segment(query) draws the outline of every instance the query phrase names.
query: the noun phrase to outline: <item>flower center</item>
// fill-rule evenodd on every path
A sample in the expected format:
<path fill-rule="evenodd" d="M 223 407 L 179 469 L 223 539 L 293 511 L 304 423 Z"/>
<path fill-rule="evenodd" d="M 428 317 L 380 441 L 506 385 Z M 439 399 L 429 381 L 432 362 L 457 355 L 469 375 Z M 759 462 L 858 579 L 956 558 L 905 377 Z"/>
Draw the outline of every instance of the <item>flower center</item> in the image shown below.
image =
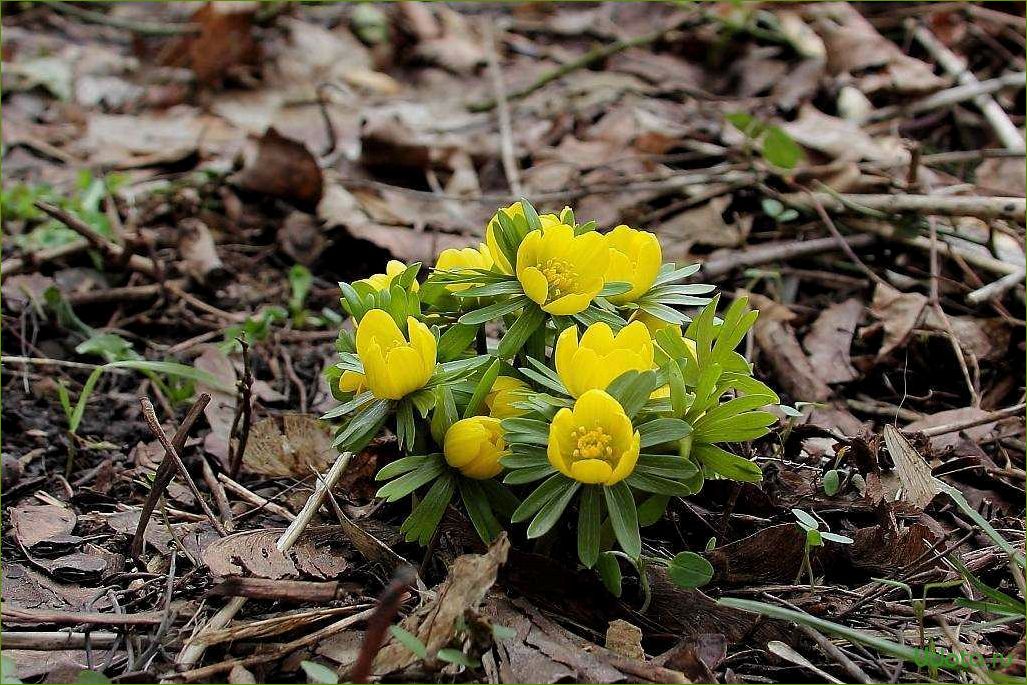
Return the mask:
<path fill-rule="evenodd" d="M 612 464 L 613 460 L 612 435 L 608 434 L 600 425 L 590 429 L 582 426 L 573 430 L 571 434 L 577 443 L 573 453 L 574 459 L 601 459 Z"/>
<path fill-rule="evenodd" d="M 572 266 L 568 261 L 560 259 L 549 259 L 541 265 L 540 269 L 548 284 L 548 300 L 552 301 L 573 290 L 574 285 L 577 275 Z"/>

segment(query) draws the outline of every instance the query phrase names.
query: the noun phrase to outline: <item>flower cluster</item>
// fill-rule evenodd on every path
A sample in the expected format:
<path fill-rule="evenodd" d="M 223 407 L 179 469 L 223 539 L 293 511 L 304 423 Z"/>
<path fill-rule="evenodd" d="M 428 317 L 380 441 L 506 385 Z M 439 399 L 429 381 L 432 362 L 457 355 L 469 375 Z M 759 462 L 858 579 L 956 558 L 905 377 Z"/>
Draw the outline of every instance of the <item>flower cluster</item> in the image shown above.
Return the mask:
<path fill-rule="evenodd" d="M 641 556 L 640 527 L 657 522 L 673 498 L 696 493 L 708 477 L 757 482 L 762 476 L 756 464 L 718 445 L 760 438 L 776 418 L 764 408 L 779 401 L 773 391 L 753 377 L 750 364 L 735 350 L 757 317 L 739 297 L 717 318 L 718 297 L 709 297 L 713 286 L 683 282 L 699 268 L 663 263 L 661 244 L 654 234 L 622 225 L 602 234 L 593 222 L 578 224 L 571 209 L 541 215 L 524 199 L 498 211 L 485 228 L 484 242 L 476 248 L 444 250 L 426 279 L 416 280 L 421 266 L 390 262 L 385 273 L 341 285 L 343 305 L 356 329 L 339 332 L 340 360 L 328 373 L 341 404 L 324 418 L 338 420 L 336 446 L 357 451 L 388 428 L 395 434 L 404 455 L 381 469 L 379 496 L 392 503 L 418 492 L 417 503 L 401 528 L 407 538 L 427 545 L 447 508 L 457 500 L 482 539 L 492 540 L 506 525 L 527 522 L 527 538 L 561 534 L 566 512 L 576 509 L 577 557 L 586 567 L 604 566 L 616 553 L 637 561 Z"/>

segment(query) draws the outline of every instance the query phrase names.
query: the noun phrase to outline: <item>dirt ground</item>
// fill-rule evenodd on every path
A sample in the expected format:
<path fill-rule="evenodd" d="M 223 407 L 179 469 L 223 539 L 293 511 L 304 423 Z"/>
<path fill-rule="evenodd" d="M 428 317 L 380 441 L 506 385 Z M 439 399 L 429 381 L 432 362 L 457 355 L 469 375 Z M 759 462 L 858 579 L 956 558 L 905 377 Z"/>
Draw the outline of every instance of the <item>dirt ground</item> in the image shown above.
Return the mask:
<path fill-rule="evenodd" d="M 3 682 L 343 682 L 362 675 L 390 682 L 1001 682 L 1024 677 L 1024 121 L 1025 19 L 1018 3 L 69 3 L 3 2 L 2 225 Z M 759 485 L 712 480 L 642 532 L 646 550 L 703 552 L 715 575 L 701 590 L 682 590 L 662 570 L 623 568 L 623 594 L 615 598 L 557 534 L 530 542 L 518 530 L 486 550 L 463 515 L 452 509 L 429 547 L 403 542 L 397 527 L 410 507 L 375 500 L 375 472 L 399 454 L 390 432 L 356 456 L 288 554 L 275 547 L 336 457 L 320 415 L 337 405 L 323 377 L 345 319 L 338 284 L 381 272 L 389 259 L 430 264 L 441 249 L 479 244 L 491 214 L 523 196 L 548 212 L 568 206 L 605 229 L 624 223 L 658 234 L 667 261 L 703 264 L 693 280 L 715 284 L 725 302 L 746 293 L 761 316 L 741 350 L 785 406 L 771 436 L 733 447 L 764 469 Z M 448 654 L 417 658 L 387 626 L 406 616 Z M 809 550 L 795 508 L 854 541 Z M 887 645 L 980 657 L 959 663 L 917 664 Z M 748 611 L 724 598 L 754 601 L 800 617 Z M 178 476 L 162 442 L 173 440 L 191 479 Z"/>

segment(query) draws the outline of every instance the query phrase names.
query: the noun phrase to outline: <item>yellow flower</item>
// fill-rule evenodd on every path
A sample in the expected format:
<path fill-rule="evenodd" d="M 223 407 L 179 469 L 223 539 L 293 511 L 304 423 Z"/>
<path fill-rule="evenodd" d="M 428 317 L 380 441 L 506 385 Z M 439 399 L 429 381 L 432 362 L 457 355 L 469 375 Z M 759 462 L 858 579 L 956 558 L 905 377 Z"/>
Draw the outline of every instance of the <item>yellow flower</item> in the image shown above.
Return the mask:
<path fill-rule="evenodd" d="M 499 227 L 498 211 L 490 220 L 486 229 L 486 241 L 487 247 L 495 262 L 496 267 L 500 272 L 513 275 L 514 269 L 500 248 L 494 232 Z M 560 218 L 554 214 L 543 214 L 539 216 L 541 224 L 544 229 L 561 224 Z M 502 209 L 513 218 L 524 217 L 522 204 L 518 201 Z"/>
<path fill-rule="evenodd" d="M 355 394 L 359 394 L 367 389 L 367 383 L 365 374 L 350 370 L 345 370 L 339 380 L 339 389 L 343 392 L 351 392 Z"/>
<path fill-rule="evenodd" d="M 630 420 L 619 403 L 605 391 L 593 389 L 585 393 L 576 401 L 573 410 L 565 407 L 558 412 L 551 423 L 547 453 L 550 463 L 564 475 L 586 484 L 612 485 L 629 476 L 635 468 L 640 450 L 640 434 L 634 430 Z"/>
<path fill-rule="evenodd" d="M 540 305 L 544 311 L 556 315 L 569 315 L 584 311 L 604 286 L 603 276 L 609 263 L 609 254 L 604 237 L 593 231 L 575 237 L 573 227 L 561 224 L 539 231 L 531 231 L 522 242 L 517 253 L 517 277 L 528 297 Z"/>
<path fill-rule="evenodd" d="M 477 250 L 469 247 L 464 249 L 449 248 L 440 253 L 436 263 L 436 270 L 458 273 L 462 273 L 469 269 L 491 269 L 494 263 L 489 248 L 484 244 L 480 244 Z M 470 287 L 470 283 L 446 284 L 446 288 L 452 292 L 462 291 Z"/>
<path fill-rule="evenodd" d="M 357 282 L 365 283 L 371 286 L 374 290 L 379 291 L 385 290 L 389 288 L 395 278 L 403 273 L 408 266 L 399 260 L 391 260 L 387 262 L 385 273 L 374 274 Z M 415 292 L 419 290 L 419 284 L 415 278 L 410 289 Z"/>
<path fill-rule="evenodd" d="M 499 419 L 492 417 L 476 416 L 460 420 L 452 424 L 446 433 L 444 441 L 444 455 L 447 463 L 456 468 L 466 477 L 482 480 L 494 477 L 503 469 L 498 460 L 507 454 L 505 442 Z"/>
<path fill-rule="evenodd" d="M 606 237 L 607 244 L 610 249 L 610 263 L 605 275 L 606 282 L 623 282 L 631 284 L 631 290 L 621 294 L 610 296 L 606 299 L 615 304 L 622 304 L 634 301 L 650 289 L 658 276 L 662 261 L 662 251 L 659 241 L 653 233 L 632 229 L 625 225 L 615 227 Z"/>
<path fill-rule="evenodd" d="M 555 351 L 556 370 L 562 382 L 572 396 L 580 397 L 586 392 L 593 389 L 605 390 L 614 379 L 629 370 L 645 371 L 654 368 L 654 345 L 648 330 L 642 322 L 631 322 L 615 335 L 606 323 L 598 322 L 589 326 L 579 340 L 576 327 L 572 326 L 563 331 L 557 341 Z"/>
<path fill-rule="evenodd" d="M 409 342 L 391 316 L 383 310 L 373 309 L 365 314 L 358 325 L 356 335 L 357 354 L 363 364 L 367 386 L 378 399 L 400 399 L 425 385 L 431 377 L 436 367 L 437 342 L 431 331 L 422 323 L 409 316 L 407 322 Z"/>
<path fill-rule="evenodd" d="M 528 411 L 512 405 L 516 402 L 522 401 L 529 388 L 526 383 L 515 378 L 506 376 L 498 376 L 491 387 L 485 398 L 485 402 L 489 409 L 490 416 L 499 419 L 511 418 L 524 415 Z"/>

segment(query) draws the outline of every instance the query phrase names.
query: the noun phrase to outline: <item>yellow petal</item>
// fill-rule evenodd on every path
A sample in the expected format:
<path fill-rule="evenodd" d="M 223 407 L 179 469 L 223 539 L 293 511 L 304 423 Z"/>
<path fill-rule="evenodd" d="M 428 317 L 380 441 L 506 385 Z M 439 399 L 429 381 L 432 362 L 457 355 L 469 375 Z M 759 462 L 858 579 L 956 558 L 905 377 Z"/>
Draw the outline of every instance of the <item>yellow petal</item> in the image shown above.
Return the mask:
<path fill-rule="evenodd" d="M 373 341 L 383 348 L 387 348 L 407 342 L 393 318 L 386 311 L 379 309 L 372 309 L 365 314 L 358 325 L 356 335 L 356 345 L 358 357 L 362 355 L 362 350 L 368 348 L 369 344 Z"/>
<path fill-rule="evenodd" d="M 594 298 L 595 294 L 586 294 L 573 293 L 561 297 L 548 304 L 543 305 L 542 309 L 551 314 L 559 316 L 576 314 L 586 309 Z"/>
<path fill-rule="evenodd" d="M 575 424 L 586 426 L 606 426 L 611 418 L 620 415 L 624 415 L 623 408 L 613 397 L 603 390 L 591 389 L 584 393 L 575 403 L 573 412 Z"/>
<path fill-rule="evenodd" d="M 570 476 L 580 482 L 587 484 L 608 484 L 613 474 L 613 468 L 606 462 L 599 459 L 585 459 L 573 462 L 570 468 Z"/>
<path fill-rule="evenodd" d="M 447 431 L 444 440 L 444 455 L 447 462 L 452 466 L 460 468 L 470 463 L 477 458 L 481 444 L 489 439 L 485 428 L 473 418 L 458 420 Z"/>
<path fill-rule="evenodd" d="M 348 392 L 359 393 L 367 386 L 365 375 L 351 370 L 345 370 L 339 380 L 339 389 L 343 392 Z"/>
<path fill-rule="evenodd" d="M 547 453 L 548 460 L 552 466 L 565 475 L 571 476 L 568 460 L 574 449 L 574 442 L 571 433 L 576 427 L 575 418 L 570 408 L 564 407 L 558 411 L 551 422 Z"/>
<path fill-rule="evenodd" d="M 417 352 L 421 358 L 422 368 L 430 376 L 435 370 L 437 359 L 437 342 L 431 330 L 423 323 L 412 317 L 408 317 L 407 324 L 411 345 Z"/>
<path fill-rule="evenodd" d="M 360 356 L 365 372 L 368 387 L 375 397 L 388 399 L 392 398 L 395 392 L 382 349 L 377 343 L 372 342 L 369 349 L 365 350 Z"/>
<path fill-rule="evenodd" d="M 495 236 L 495 224 L 490 223 L 486 230 L 486 245 L 494 261 L 494 265 L 496 269 L 505 274 L 512 274 L 513 270 L 508 260 L 500 248 L 498 241 Z"/>
<path fill-rule="evenodd" d="M 624 327 L 616 336 L 616 346 L 620 348 L 634 350 L 644 359 L 649 360 L 643 370 L 651 367 L 654 353 L 652 338 L 644 323 L 637 320 Z"/>
<path fill-rule="evenodd" d="M 533 266 L 522 269 L 518 276 L 525 293 L 529 298 L 539 304 L 544 304 L 548 295 L 548 281 L 540 270 Z"/>
<path fill-rule="evenodd" d="M 602 355 L 606 354 L 614 348 L 615 338 L 612 330 L 608 324 L 604 322 L 597 322 L 588 326 L 588 327 L 582 336 L 580 346 L 591 349 Z"/>
<path fill-rule="evenodd" d="M 610 477 L 606 482 L 607 485 L 612 485 L 626 478 L 633 472 L 639 456 L 640 448 L 640 434 L 636 431 L 633 436 L 630 446 L 626 451 L 621 454 L 618 462 Z"/>
<path fill-rule="evenodd" d="M 527 234 L 521 242 L 517 250 L 517 274 L 519 279 L 524 268 L 538 266 L 542 260 L 543 234 L 539 231 L 532 231 Z"/>
<path fill-rule="evenodd" d="M 609 250 L 604 236 L 595 231 L 591 231 L 574 238 L 573 250 L 570 257 L 581 274 L 590 274 L 602 278 L 606 271 L 609 263 Z"/>
<path fill-rule="evenodd" d="M 554 354 L 556 370 L 561 379 L 572 371 L 572 364 L 575 352 L 579 349 L 577 326 L 572 325 L 562 331 L 556 342 Z"/>
<path fill-rule="evenodd" d="M 386 397 L 390 399 L 400 399 L 413 391 L 423 387 L 427 380 L 420 355 L 415 349 L 409 346 L 401 346 L 389 350 L 386 359 L 390 379 L 392 394 Z"/>

